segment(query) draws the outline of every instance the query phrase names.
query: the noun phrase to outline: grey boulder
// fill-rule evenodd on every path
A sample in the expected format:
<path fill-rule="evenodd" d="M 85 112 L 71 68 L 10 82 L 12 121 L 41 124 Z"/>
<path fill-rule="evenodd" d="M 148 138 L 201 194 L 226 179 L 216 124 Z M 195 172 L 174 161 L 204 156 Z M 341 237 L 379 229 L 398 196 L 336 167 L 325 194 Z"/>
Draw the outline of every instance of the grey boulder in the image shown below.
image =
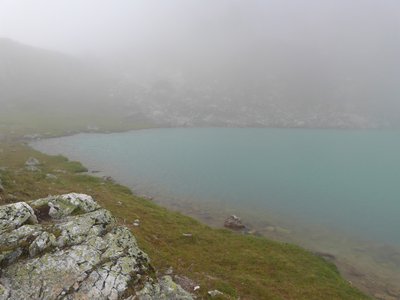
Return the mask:
<path fill-rule="evenodd" d="M 0 300 L 23 299 L 168 299 L 193 299 L 192 295 L 184 290 L 168 276 L 159 279 L 155 276 L 148 257 L 138 246 L 135 238 L 126 227 L 116 226 L 114 218 L 110 212 L 100 207 L 96 201 L 88 195 L 72 193 L 58 196 L 52 196 L 27 203 L 21 202 L 0 207 L 0 260 L 1 268 L 0 279 Z"/>

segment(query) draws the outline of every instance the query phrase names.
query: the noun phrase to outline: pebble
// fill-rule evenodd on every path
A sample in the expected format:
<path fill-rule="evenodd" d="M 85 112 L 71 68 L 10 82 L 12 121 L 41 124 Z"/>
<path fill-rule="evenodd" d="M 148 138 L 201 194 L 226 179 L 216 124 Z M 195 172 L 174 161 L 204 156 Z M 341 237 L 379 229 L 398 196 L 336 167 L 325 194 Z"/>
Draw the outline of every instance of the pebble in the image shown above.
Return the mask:
<path fill-rule="evenodd" d="M 208 295 L 212 298 L 222 295 L 224 294 L 218 290 L 211 290 L 213 291 L 208 291 Z"/>

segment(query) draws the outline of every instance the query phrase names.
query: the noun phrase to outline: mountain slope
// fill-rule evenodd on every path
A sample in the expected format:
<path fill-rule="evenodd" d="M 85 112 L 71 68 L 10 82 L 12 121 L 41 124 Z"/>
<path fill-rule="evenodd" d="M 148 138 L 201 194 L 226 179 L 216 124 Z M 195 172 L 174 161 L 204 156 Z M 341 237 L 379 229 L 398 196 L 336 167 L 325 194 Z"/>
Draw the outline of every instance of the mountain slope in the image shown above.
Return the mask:
<path fill-rule="evenodd" d="M 336 128 L 372 128 L 400 126 L 400 119 L 396 113 L 400 108 L 398 81 L 400 77 L 399 66 L 392 51 L 384 54 L 368 46 L 359 57 L 337 48 L 332 44 L 329 51 L 321 52 L 317 46 L 302 45 L 276 40 L 264 45 L 250 38 L 243 41 L 231 41 L 232 47 L 214 45 L 213 49 L 199 53 L 186 48 L 162 53 L 139 54 L 134 52 L 119 58 L 119 67 L 108 65 L 106 69 L 66 55 L 23 45 L 7 39 L 0 39 L 0 128 L 29 126 L 34 133 L 35 128 L 57 127 L 58 122 L 68 123 L 72 130 L 104 128 L 125 129 L 148 126 L 233 126 Z"/>
<path fill-rule="evenodd" d="M 69 56 L 55 52 L 27 46 L 8 39 L 0 39 L 0 131 L 18 131 L 31 132 L 47 130 L 50 132 L 58 128 L 69 128 L 73 130 L 95 129 L 100 128 L 107 122 L 106 128 L 124 129 L 122 117 L 122 111 L 118 105 L 114 105 L 113 99 L 110 95 L 109 88 L 112 84 L 113 78 L 101 69 Z M 126 128 L 134 127 L 135 119 Z M 146 121 L 140 118 L 139 122 Z"/>

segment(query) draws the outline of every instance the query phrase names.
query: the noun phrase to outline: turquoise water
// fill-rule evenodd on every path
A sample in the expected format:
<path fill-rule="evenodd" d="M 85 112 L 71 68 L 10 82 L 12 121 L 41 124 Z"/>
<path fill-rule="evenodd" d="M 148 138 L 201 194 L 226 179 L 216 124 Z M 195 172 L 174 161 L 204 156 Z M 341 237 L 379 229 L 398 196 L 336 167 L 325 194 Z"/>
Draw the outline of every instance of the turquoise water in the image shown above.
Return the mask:
<path fill-rule="evenodd" d="M 292 216 L 309 223 L 337 229 L 371 240 L 400 245 L 400 131 L 366 131 L 290 129 L 222 128 L 206 128 L 202 129 L 153 129 L 111 134 L 84 134 L 35 142 L 33 146 L 41 151 L 52 154 L 62 154 L 81 161 L 90 168 L 102 170 L 124 184 L 142 193 L 162 195 L 166 198 L 187 199 L 199 203 L 212 203 L 216 208 L 229 206 L 262 214 L 263 211 L 275 212 L 288 217 Z"/>

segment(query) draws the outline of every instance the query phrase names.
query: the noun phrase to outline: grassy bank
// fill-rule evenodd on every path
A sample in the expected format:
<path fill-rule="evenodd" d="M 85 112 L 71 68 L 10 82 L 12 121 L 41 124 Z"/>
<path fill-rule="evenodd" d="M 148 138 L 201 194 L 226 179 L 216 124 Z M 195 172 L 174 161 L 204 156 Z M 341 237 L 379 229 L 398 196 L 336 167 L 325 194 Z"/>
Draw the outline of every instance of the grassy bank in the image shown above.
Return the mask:
<path fill-rule="evenodd" d="M 151 128 L 156 126 L 147 120 L 134 118 L 122 118 L 114 111 L 92 113 L 71 111 L 70 113 L 64 111 L 56 112 L 53 110 L 46 111 L 46 108 L 39 112 L 35 112 L 7 109 L 0 108 L 0 143 L 2 139 L 13 140 L 19 139 L 26 135 L 39 135 L 42 137 L 52 137 L 72 134 L 85 131 L 90 132 L 110 132 L 125 131 L 133 129 Z"/>
<path fill-rule="evenodd" d="M 169 211 L 145 199 L 135 196 L 125 187 L 96 177 L 80 174 L 85 169 L 79 162 L 71 162 L 61 156 L 49 156 L 38 152 L 21 143 L 13 142 L 0 144 L 0 167 L 4 167 L 0 173 L 5 191 L 0 195 L 3 203 L 35 199 L 52 194 L 78 192 L 90 194 L 103 206 L 111 211 L 120 223 L 130 228 L 138 240 L 140 247 L 149 254 L 156 269 L 161 272 L 172 266 L 175 274 L 189 277 L 201 286 L 197 294 L 205 299 L 208 290 L 217 289 L 225 293 L 227 299 L 309 299 L 367 299 L 367 297 L 342 278 L 334 265 L 296 246 L 272 241 L 260 237 L 240 235 L 223 229 L 213 229 L 179 213 Z M 24 163 L 30 157 L 35 157 L 41 161 L 40 172 L 29 172 L 24 169 Z M 132 223 L 136 219 L 140 219 L 140 227 L 134 227 Z M 57 178 L 50 177 L 45 174 L 55 174 Z M 188 232 L 192 236 L 183 236 Z"/>

